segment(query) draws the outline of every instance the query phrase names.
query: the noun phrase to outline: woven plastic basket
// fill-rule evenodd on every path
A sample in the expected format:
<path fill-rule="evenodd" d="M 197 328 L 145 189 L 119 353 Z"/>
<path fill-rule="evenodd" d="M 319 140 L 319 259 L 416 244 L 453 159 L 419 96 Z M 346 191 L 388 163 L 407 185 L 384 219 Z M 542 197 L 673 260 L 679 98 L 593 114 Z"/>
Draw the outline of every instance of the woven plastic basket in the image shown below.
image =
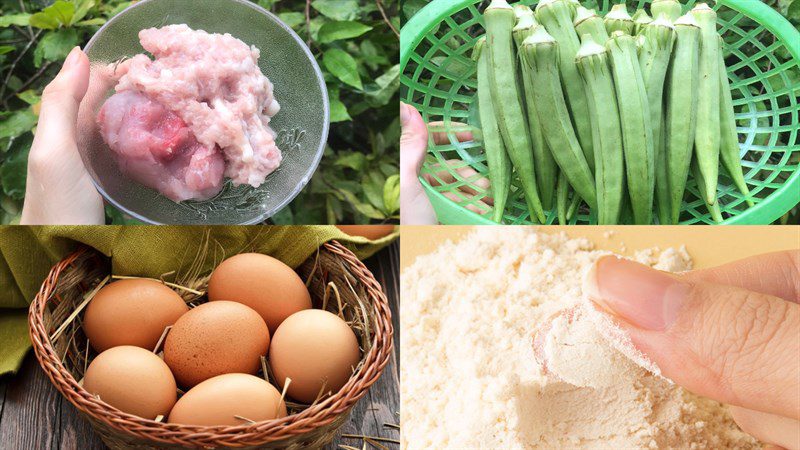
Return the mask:
<path fill-rule="evenodd" d="M 800 101 L 800 88 L 788 72 L 800 67 L 800 33 L 779 14 L 758 0 L 719 0 L 710 2 L 718 14 L 718 28 L 724 39 L 724 52 L 734 100 L 744 174 L 756 205 L 748 209 L 743 197 L 735 187 L 724 169 L 720 170 L 718 195 L 725 222 L 731 224 L 768 224 L 778 219 L 800 202 Z M 491 224 L 490 215 L 482 215 L 467 209 L 488 211 L 483 201 L 491 193 L 478 183 L 489 174 L 480 139 L 458 142 L 452 122 L 479 128 L 475 102 L 476 68 L 470 56 L 475 40 L 484 34 L 482 12 L 488 1 L 476 0 L 434 0 L 410 19 L 401 30 L 401 100 L 416 107 L 427 123 L 442 121 L 449 143 L 437 145 L 431 140 L 427 159 L 421 174 L 435 182 L 422 181 L 442 223 L 457 224 Z M 698 194 L 695 180 L 690 175 L 681 215 L 681 224 L 714 223 Z M 504 216 L 504 224 L 531 224 L 521 189 L 512 190 Z M 581 0 L 584 5 L 604 13 L 618 0 Z M 596 216 L 583 208 L 571 223 L 596 223 Z M 627 0 L 629 9 L 648 6 L 651 0 Z M 698 1 L 680 0 L 686 12 Z M 555 211 L 549 211 L 548 224 L 556 220 Z M 538 0 L 522 0 L 523 4 L 534 6 Z M 464 175 L 465 168 L 474 169 L 478 174 Z"/>
<path fill-rule="evenodd" d="M 361 363 L 345 386 L 338 392 L 309 407 L 289 406 L 301 410 L 284 418 L 238 426 L 205 427 L 163 423 L 124 413 L 85 391 L 79 383 L 89 362 L 94 356 L 80 327 L 81 315 L 52 340 L 51 336 L 83 300 L 85 295 L 111 272 L 108 259 L 89 249 L 78 250 L 53 267 L 31 305 L 29 315 L 30 336 L 37 359 L 54 385 L 88 420 L 107 445 L 113 449 L 196 448 L 253 448 L 297 450 L 319 448 L 329 443 L 349 416 L 350 410 L 380 376 L 392 352 L 392 326 L 389 306 L 380 286 L 371 273 L 350 251 L 336 241 L 324 245 L 298 268 L 298 273 L 308 284 L 315 308 L 319 308 L 323 299 L 337 291 L 344 305 L 342 314 L 349 323 L 357 313 L 368 317 L 365 327 L 352 326 L 363 349 Z M 338 313 L 338 300 L 328 300 L 326 309 Z M 192 304 L 204 302 L 204 298 Z M 339 289 L 330 288 L 331 283 Z"/>

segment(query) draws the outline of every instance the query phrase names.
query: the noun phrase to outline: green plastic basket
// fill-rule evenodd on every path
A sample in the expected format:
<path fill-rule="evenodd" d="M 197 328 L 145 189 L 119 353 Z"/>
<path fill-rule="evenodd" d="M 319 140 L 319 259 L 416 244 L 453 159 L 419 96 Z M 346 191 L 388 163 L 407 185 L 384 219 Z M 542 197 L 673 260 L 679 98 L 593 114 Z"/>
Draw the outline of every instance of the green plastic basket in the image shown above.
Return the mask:
<path fill-rule="evenodd" d="M 718 0 L 714 7 L 718 14 L 719 29 L 725 42 L 724 51 L 734 100 L 744 174 L 756 206 L 749 208 L 725 171 L 721 167 L 718 192 L 720 205 L 726 224 L 769 224 L 784 215 L 800 202 L 800 104 L 800 87 L 789 72 L 800 75 L 800 33 L 779 14 L 758 0 Z M 487 210 L 483 201 L 491 193 L 476 183 L 489 174 L 480 139 L 460 143 L 455 135 L 459 127 L 449 125 L 457 122 L 478 129 L 479 122 L 476 112 L 476 68 L 469 56 L 475 40 L 484 34 L 482 11 L 488 2 L 480 0 L 434 0 L 415 15 L 403 26 L 401 33 L 401 100 L 418 108 L 426 122 L 443 121 L 449 143 L 437 145 L 431 140 L 422 174 L 435 182 L 436 186 L 420 177 L 441 222 L 447 224 L 492 224 L 490 217 L 469 210 Z M 690 176 L 681 216 L 682 224 L 714 223 Z M 531 220 L 521 190 L 514 186 L 504 214 L 504 224 L 529 224 Z M 607 0 L 582 0 L 585 6 L 606 13 L 614 2 Z M 596 223 L 595 214 L 582 208 L 571 223 Z M 628 0 L 629 9 L 646 6 L 651 0 Z M 697 0 L 681 0 L 685 11 L 693 7 Z M 556 222 L 556 211 L 549 211 L 547 223 Z M 464 168 L 474 169 L 477 173 L 466 177 Z M 523 4 L 534 6 L 538 0 L 521 0 Z"/>

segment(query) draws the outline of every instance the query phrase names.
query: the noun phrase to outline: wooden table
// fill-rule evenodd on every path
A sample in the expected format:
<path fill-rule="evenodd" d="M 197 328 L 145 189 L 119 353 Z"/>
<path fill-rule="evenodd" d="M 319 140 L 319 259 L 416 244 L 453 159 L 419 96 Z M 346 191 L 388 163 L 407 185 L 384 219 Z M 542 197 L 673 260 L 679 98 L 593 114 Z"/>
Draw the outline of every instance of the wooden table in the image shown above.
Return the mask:
<path fill-rule="evenodd" d="M 0 450 L 78 449 L 82 450 L 105 449 L 105 445 L 93 431 L 87 421 L 80 417 L 74 406 L 63 398 L 50 382 L 38 364 L 32 351 L 27 356 L 21 369 L 16 376 L 0 378 Z M 399 430 L 383 425 L 387 423 L 399 424 L 400 399 L 399 388 L 399 245 L 397 241 L 365 262 L 383 287 L 392 308 L 394 332 L 394 354 L 381 377 L 352 410 L 350 419 L 340 430 L 341 434 L 376 436 L 399 440 Z M 362 448 L 362 440 L 338 436 L 327 449 L 338 449 L 340 444 Z M 388 448 L 398 448 L 397 443 L 381 442 Z"/>

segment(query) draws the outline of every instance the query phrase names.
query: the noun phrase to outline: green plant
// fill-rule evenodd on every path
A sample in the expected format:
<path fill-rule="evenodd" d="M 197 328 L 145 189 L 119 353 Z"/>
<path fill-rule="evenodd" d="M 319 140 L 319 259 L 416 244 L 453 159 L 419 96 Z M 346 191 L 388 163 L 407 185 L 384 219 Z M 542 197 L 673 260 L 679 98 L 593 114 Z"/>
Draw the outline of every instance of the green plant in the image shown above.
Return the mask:
<path fill-rule="evenodd" d="M 275 13 L 306 41 L 320 64 L 329 90 L 332 124 L 327 147 L 319 168 L 309 184 L 291 204 L 272 218 L 275 223 L 363 223 L 396 219 L 399 213 L 399 122 L 397 111 L 397 91 L 399 87 L 399 68 L 397 61 L 399 46 L 397 0 L 252 0 L 257 4 Z M 67 53 L 76 45 L 83 45 L 105 21 L 134 2 L 117 0 L 0 0 L 0 191 L 0 224 L 18 222 L 24 195 L 27 158 L 37 120 L 38 106 L 43 88 L 54 77 Z M 111 223 L 128 223 L 119 212 L 109 207 L 106 219 Z"/>

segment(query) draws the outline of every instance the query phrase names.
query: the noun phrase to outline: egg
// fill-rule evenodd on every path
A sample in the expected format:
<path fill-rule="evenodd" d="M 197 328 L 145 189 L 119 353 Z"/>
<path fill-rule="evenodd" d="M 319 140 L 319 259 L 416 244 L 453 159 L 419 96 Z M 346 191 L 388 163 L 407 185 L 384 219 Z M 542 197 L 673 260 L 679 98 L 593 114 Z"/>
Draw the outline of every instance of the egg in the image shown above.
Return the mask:
<path fill-rule="evenodd" d="M 100 353 L 89 365 L 84 377 L 83 386 L 86 391 L 97 396 L 103 401 L 124 412 L 148 419 L 154 419 L 160 415 L 166 416 L 176 402 L 177 388 L 175 380 L 168 366 L 158 356 L 147 350 L 134 346 L 117 346 Z"/>
<path fill-rule="evenodd" d="M 177 319 L 189 310 L 184 300 L 174 291 L 158 281 L 143 279 L 126 279 L 110 283 L 99 290 L 88 304 L 83 319 L 83 329 L 92 347 L 98 352 L 102 352 L 112 347 L 124 345 L 132 345 L 149 350 L 153 350 L 167 326 L 174 324 Z"/>
<path fill-rule="evenodd" d="M 179 399 L 170 413 L 168 421 L 172 423 L 207 426 L 222 425 L 241 425 L 249 423 L 245 419 L 258 422 L 287 416 L 286 404 L 281 399 L 281 394 L 276 388 L 263 379 L 252 375 L 233 373 L 216 376 L 204 381 L 191 389 Z"/>
<path fill-rule="evenodd" d="M 304 282 L 289 266 L 270 256 L 254 253 L 245 253 L 230 257 L 224 261 L 213 271 L 208 284 L 208 296 L 210 301 L 224 300 L 238 302 L 248 306 L 257 311 L 265 321 L 271 332 L 274 332 L 285 318 L 298 311 L 311 308 L 311 298 Z"/>
<path fill-rule="evenodd" d="M 240 303 L 225 301 L 217 301 L 203 304 L 192 309 L 178 319 L 167 336 L 164 346 L 164 359 L 180 385 L 184 387 L 192 387 L 203 381 L 216 376 L 228 373 L 238 373 L 255 374 L 261 366 L 260 357 L 267 354 L 270 338 L 267 326 L 256 311 Z"/>
<path fill-rule="evenodd" d="M 357 236 L 364 237 L 370 240 L 376 240 L 387 236 L 393 233 L 395 229 L 395 225 L 336 225 L 341 231 L 351 236 Z"/>
<path fill-rule="evenodd" d="M 335 314 L 322 310 L 312 309 L 298 312 L 288 317 L 274 333 L 270 350 L 269 360 L 279 387 L 284 386 L 287 377 L 291 379 L 287 392 L 290 397 L 305 403 L 313 403 L 325 383 L 325 393 L 338 391 L 348 380 L 360 360 L 359 344 L 355 335 L 345 321 Z"/>

